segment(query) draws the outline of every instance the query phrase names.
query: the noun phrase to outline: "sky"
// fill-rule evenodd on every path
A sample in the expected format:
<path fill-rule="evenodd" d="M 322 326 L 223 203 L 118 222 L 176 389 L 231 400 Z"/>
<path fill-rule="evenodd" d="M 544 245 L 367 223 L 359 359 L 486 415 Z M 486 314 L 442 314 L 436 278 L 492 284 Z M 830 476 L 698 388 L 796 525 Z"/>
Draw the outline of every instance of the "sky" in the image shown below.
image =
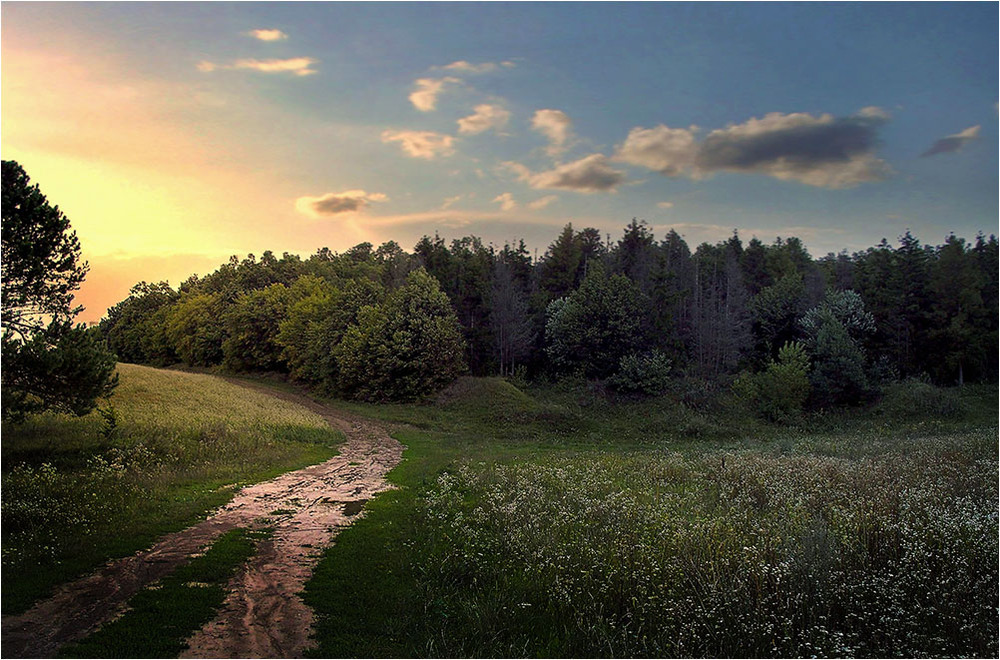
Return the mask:
<path fill-rule="evenodd" d="M 910 231 L 922 241 L 938 245 L 951 232 L 967 238 L 998 231 L 998 3 L 219 3 L 3 3 L 0 9 L 0 148 L 3 158 L 17 160 L 70 220 L 92 269 L 76 300 L 87 308 L 78 320 L 96 321 L 138 281 L 181 280 L 210 272 L 234 254 L 299 253 L 393 240 L 409 251 L 422 235 L 477 236 L 498 246 L 522 239 L 540 256 L 565 224 L 595 227 L 617 240 L 632 217 L 647 221 L 660 240 L 673 228 L 692 245 L 723 240 L 738 229 L 742 239 L 799 236 L 813 255 L 859 250 Z"/>

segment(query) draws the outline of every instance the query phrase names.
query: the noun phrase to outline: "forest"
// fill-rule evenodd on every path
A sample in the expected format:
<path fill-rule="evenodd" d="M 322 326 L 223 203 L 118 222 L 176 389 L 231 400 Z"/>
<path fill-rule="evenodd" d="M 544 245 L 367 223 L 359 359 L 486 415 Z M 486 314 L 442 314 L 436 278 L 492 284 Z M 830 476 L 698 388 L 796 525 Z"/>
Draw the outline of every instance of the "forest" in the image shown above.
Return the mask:
<path fill-rule="evenodd" d="M 737 232 L 722 242 L 691 247 L 672 229 L 659 241 L 647 223 L 633 219 L 617 241 L 593 228 L 578 230 L 568 223 L 540 258 L 534 259 L 523 241 L 498 248 L 470 235 L 447 244 L 439 235 L 423 237 L 409 253 L 391 241 L 376 247 L 365 242 L 337 255 L 325 247 L 306 259 L 293 254 L 234 257 L 210 274 L 190 277 L 175 290 L 166 283 L 136 283 L 129 297 L 109 309 L 98 330 L 121 361 L 157 365 L 222 366 L 229 371 L 278 373 L 332 395 L 374 402 L 415 400 L 434 393 L 463 373 L 547 380 L 588 380 L 621 397 L 670 394 L 688 404 L 730 390 L 766 419 L 782 422 L 803 412 L 872 401 L 887 383 L 913 378 L 944 385 L 997 381 L 998 241 L 980 234 L 972 242 L 950 234 L 941 245 L 922 244 L 911 232 L 861 251 L 813 258 L 798 237 L 743 241 Z"/>

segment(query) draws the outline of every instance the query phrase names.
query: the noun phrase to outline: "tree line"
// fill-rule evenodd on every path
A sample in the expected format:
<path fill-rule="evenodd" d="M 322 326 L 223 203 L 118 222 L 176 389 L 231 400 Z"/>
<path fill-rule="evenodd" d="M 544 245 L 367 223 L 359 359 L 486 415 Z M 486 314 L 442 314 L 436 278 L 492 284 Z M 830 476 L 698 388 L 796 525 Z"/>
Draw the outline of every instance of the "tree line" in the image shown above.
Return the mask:
<path fill-rule="evenodd" d="M 674 230 L 658 241 L 647 223 L 633 219 L 616 242 L 594 229 L 566 225 L 541 258 L 533 259 L 523 241 L 498 248 L 471 236 L 447 242 L 439 236 L 424 236 L 409 253 L 390 240 L 377 248 L 365 242 L 339 255 L 325 248 L 305 259 L 290 254 L 235 257 L 208 276 L 188 278 L 176 291 L 165 283 L 136 285 L 128 298 L 111 308 L 100 326 L 109 346 L 122 360 L 158 364 L 220 365 L 236 371 L 276 371 L 335 394 L 370 400 L 404 400 L 422 397 L 460 374 L 598 379 L 621 391 L 658 395 L 679 382 L 733 387 L 773 418 L 806 403 L 819 406 L 861 402 L 891 380 L 917 376 L 942 384 L 997 380 L 998 239 L 979 235 L 971 244 L 952 234 L 939 246 L 923 245 L 907 231 L 894 246 L 885 240 L 863 251 L 812 258 L 798 238 L 744 241 L 735 233 L 725 241 L 691 248 Z"/>
<path fill-rule="evenodd" d="M 624 393 L 655 395 L 671 390 L 687 399 L 719 388 L 733 391 L 765 417 L 781 420 L 809 405 L 820 407 L 870 400 L 886 382 L 915 376 L 945 385 L 998 380 L 998 242 L 979 234 L 972 243 L 950 234 L 940 246 L 923 245 L 907 231 L 894 246 L 885 240 L 864 251 L 812 258 L 798 238 L 743 242 L 735 231 L 727 240 L 691 247 L 673 230 L 657 241 L 647 223 L 633 219 L 616 242 L 596 229 L 565 226 L 540 259 L 533 259 L 523 241 L 498 248 L 471 236 L 446 242 L 439 236 L 424 236 L 409 253 L 390 240 L 377 248 L 365 242 L 337 255 L 325 247 L 305 259 L 290 254 L 234 257 L 205 277 L 192 276 L 175 289 L 166 283 L 139 283 L 91 330 L 74 323 L 73 294 L 89 270 L 67 218 L 44 197 L 17 162 L 3 161 L 2 399 L 4 420 L 48 409 L 84 414 L 115 387 L 114 360 L 160 365 L 221 366 L 232 371 L 281 373 L 330 394 L 375 401 L 420 399 L 464 373 L 554 379 L 589 378 Z"/>

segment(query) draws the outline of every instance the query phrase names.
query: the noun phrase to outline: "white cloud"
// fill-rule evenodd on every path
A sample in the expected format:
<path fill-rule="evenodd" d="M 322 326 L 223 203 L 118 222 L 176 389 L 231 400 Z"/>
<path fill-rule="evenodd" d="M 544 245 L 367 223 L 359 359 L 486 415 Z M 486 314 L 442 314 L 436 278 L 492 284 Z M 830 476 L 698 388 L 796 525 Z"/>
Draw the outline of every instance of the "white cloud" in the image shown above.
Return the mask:
<path fill-rule="evenodd" d="M 440 208 L 444 210 L 448 208 L 454 204 L 462 199 L 462 195 L 456 195 L 456 196 L 444 198 L 443 202 Z"/>
<path fill-rule="evenodd" d="M 509 120 L 511 113 L 499 105 L 482 104 L 475 106 L 473 115 L 458 119 L 459 132 L 465 134 L 478 134 L 490 129 L 498 130 L 504 127 Z"/>
<path fill-rule="evenodd" d="M 558 195 L 547 195 L 529 203 L 528 207 L 534 210 L 540 210 L 559 200 Z"/>
<path fill-rule="evenodd" d="M 657 207 L 663 209 L 669 209 L 673 207 L 675 203 L 667 201 L 663 201 L 665 202 L 659 202 L 657 203 Z"/>
<path fill-rule="evenodd" d="M 875 106 L 867 106 L 858 111 L 857 116 L 861 117 L 885 120 L 888 120 L 892 118 L 890 113 L 881 107 Z"/>
<path fill-rule="evenodd" d="M 700 142 L 694 137 L 698 127 L 672 128 L 662 125 L 649 129 L 634 127 L 615 154 L 615 160 L 648 168 L 669 176 L 685 175 L 696 179 L 721 171 L 764 174 L 782 180 L 791 180 L 818 187 L 843 188 L 883 179 L 892 172 L 888 164 L 875 156 L 878 128 L 888 120 L 889 114 L 877 107 L 868 107 L 849 117 L 836 118 L 828 114 L 813 116 L 806 113 L 774 113 L 712 131 Z"/>
<path fill-rule="evenodd" d="M 423 78 L 417 79 L 413 84 L 417 87 L 408 97 L 415 108 L 423 112 L 428 112 L 432 111 L 436 108 L 437 98 L 447 84 L 460 83 L 459 79 L 453 77 L 437 78 Z"/>
<path fill-rule="evenodd" d="M 615 156 L 616 160 L 658 171 L 668 176 L 675 176 L 693 167 L 697 158 L 698 148 L 693 131 L 689 129 L 673 129 L 663 125 L 648 129 L 636 127 L 631 130 Z"/>
<path fill-rule="evenodd" d="M 329 193 L 319 196 L 305 196 L 298 198 L 295 202 L 295 207 L 299 212 L 314 218 L 329 217 L 342 214 L 360 212 L 372 202 L 380 202 L 388 199 L 384 193 L 367 193 L 363 190 L 350 190 L 339 193 Z"/>
<path fill-rule="evenodd" d="M 493 199 L 492 202 L 500 202 L 502 211 L 510 211 L 517 207 L 517 203 L 510 192 L 505 192 Z"/>
<path fill-rule="evenodd" d="M 532 128 L 546 136 L 549 141 L 547 152 L 551 155 L 556 155 L 565 149 L 572 134 L 572 122 L 567 114 L 562 111 L 553 109 L 543 109 L 536 111 L 532 119 Z"/>
<path fill-rule="evenodd" d="M 533 173 L 523 164 L 508 161 L 502 164 L 503 168 L 514 173 L 519 180 L 527 182 L 533 189 L 562 189 L 585 193 L 602 192 L 614 192 L 617 186 L 625 181 L 625 172 L 611 168 L 605 155 L 597 153 L 556 167 L 548 171 Z"/>
<path fill-rule="evenodd" d="M 288 39 L 288 35 L 279 29 L 256 29 L 248 32 L 247 35 L 262 41 L 270 42 L 275 41 L 284 40 Z"/>
<path fill-rule="evenodd" d="M 259 59 L 249 58 L 236 60 L 229 64 L 218 64 L 207 61 L 197 63 L 198 70 L 204 72 L 210 72 L 218 70 L 251 70 L 263 73 L 288 73 L 298 76 L 306 76 L 318 72 L 312 67 L 319 61 L 310 57 L 298 57 L 285 59 Z"/>
<path fill-rule="evenodd" d="M 448 70 L 476 74 L 491 72 L 497 69 L 498 65 L 492 62 L 485 62 L 478 64 L 474 64 L 464 60 L 458 60 L 440 68 Z"/>
<path fill-rule="evenodd" d="M 429 131 L 404 131 L 384 130 L 381 135 L 382 143 L 399 142 L 402 149 L 409 155 L 415 158 L 433 159 L 439 156 L 447 156 L 454 153 L 454 137 Z"/>

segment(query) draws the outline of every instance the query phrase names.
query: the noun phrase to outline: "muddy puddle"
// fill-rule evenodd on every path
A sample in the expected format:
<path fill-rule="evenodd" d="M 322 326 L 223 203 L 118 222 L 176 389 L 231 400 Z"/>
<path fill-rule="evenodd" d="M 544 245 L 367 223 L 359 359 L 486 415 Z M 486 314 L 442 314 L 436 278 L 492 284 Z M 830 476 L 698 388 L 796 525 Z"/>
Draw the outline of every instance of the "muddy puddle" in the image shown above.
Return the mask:
<path fill-rule="evenodd" d="M 279 476 L 275 479 L 244 488 L 233 500 L 193 527 L 165 536 L 147 551 L 110 563 L 96 573 L 61 587 L 55 595 L 18 616 L 2 618 L 2 651 L 4 657 L 52 657 L 61 645 L 81 639 L 123 611 L 129 598 L 140 590 L 151 586 L 224 532 L 237 527 L 270 528 L 273 536 L 259 545 L 257 553 L 233 580 L 226 600 L 217 617 L 188 640 L 189 648 L 181 657 L 301 657 L 310 644 L 312 613 L 299 596 L 324 550 L 331 544 L 339 530 L 358 518 L 369 498 L 390 487 L 384 475 L 401 460 L 403 447 L 377 424 L 333 411 L 301 395 L 281 392 L 233 381 L 300 404 L 317 413 L 347 436 L 339 455 L 323 463 Z"/>

